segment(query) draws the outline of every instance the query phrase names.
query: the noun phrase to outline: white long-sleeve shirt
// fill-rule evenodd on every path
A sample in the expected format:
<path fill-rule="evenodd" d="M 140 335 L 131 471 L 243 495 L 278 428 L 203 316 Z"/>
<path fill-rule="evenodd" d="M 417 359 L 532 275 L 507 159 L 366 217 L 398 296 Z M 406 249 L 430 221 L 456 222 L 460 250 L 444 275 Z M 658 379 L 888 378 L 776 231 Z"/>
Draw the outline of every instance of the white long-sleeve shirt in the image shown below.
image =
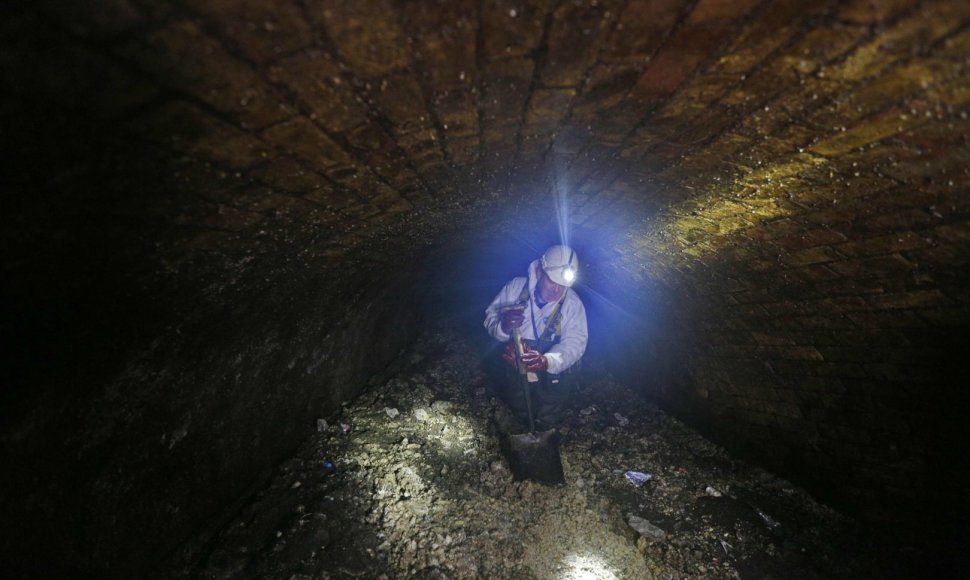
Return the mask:
<path fill-rule="evenodd" d="M 517 277 L 505 285 L 487 308 L 484 326 L 492 337 L 501 342 L 508 342 L 511 337 L 502 330 L 499 309 L 503 306 L 515 304 L 518 300 L 526 283 L 529 288 L 528 301 L 524 306 L 524 320 L 518 329 L 525 339 L 535 341 L 541 336 L 556 308 L 558 300 L 547 303 L 540 309 L 535 302 L 535 294 L 538 281 L 539 261 L 535 260 L 530 264 L 527 277 Z M 552 346 L 548 352 L 544 353 L 548 361 L 548 372 L 552 374 L 561 373 L 577 362 L 584 354 L 588 340 L 588 332 L 585 308 L 579 297 L 573 289 L 567 287 L 562 306 L 561 333 L 560 342 Z M 533 311 L 538 337 L 533 329 L 532 320 Z"/>

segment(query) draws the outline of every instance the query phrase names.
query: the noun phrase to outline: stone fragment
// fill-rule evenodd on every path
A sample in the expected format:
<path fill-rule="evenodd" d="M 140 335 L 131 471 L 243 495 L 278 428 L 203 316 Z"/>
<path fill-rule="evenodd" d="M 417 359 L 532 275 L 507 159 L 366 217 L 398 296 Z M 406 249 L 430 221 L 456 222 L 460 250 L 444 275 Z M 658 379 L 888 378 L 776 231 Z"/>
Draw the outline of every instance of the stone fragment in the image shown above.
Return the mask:
<path fill-rule="evenodd" d="M 667 535 L 664 531 L 647 520 L 631 514 L 628 519 L 628 524 L 644 538 L 648 541 L 655 541 L 664 539 Z"/>

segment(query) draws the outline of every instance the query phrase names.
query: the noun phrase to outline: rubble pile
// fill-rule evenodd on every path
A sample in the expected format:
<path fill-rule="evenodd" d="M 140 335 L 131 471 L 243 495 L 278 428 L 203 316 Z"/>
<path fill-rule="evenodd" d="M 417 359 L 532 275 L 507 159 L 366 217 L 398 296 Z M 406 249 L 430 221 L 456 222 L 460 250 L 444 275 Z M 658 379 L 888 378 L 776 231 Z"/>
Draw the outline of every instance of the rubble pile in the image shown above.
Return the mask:
<path fill-rule="evenodd" d="M 843 577 L 879 575 L 888 564 L 872 539 L 851 520 L 818 503 L 792 484 L 728 456 L 723 450 L 634 394 L 633 390 L 589 363 L 570 417 L 561 429 L 565 485 L 550 487 L 514 480 L 499 443 L 510 418 L 506 405 L 495 397 L 471 347 L 447 324 L 434 329 L 404 357 L 408 364 L 396 376 L 373 385 L 336 415 L 318 420 L 317 433 L 229 518 L 220 531 L 192 542 L 169 577 L 366 578 L 688 578 Z"/>

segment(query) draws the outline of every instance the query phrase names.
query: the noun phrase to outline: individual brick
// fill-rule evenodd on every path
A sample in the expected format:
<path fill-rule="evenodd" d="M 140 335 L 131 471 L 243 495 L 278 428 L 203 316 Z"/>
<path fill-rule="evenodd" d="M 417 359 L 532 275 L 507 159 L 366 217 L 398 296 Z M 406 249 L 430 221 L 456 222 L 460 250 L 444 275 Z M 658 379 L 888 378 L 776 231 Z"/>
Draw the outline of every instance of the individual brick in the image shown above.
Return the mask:
<path fill-rule="evenodd" d="M 167 85 L 189 93 L 219 110 L 237 119 L 241 128 L 260 128 L 286 118 L 292 114 L 290 107 L 256 73 L 250 66 L 229 54 L 217 39 L 205 34 L 200 23 L 191 19 L 178 19 L 148 35 L 144 43 L 132 43 L 125 47 L 125 57 L 133 59 Z M 205 60 L 197 57 L 201 54 L 206 54 Z"/>
<path fill-rule="evenodd" d="M 201 157 L 222 166 L 234 169 L 246 169 L 268 158 L 271 148 L 258 139 L 188 103 L 173 100 L 148 115 L 138 117 L 130 122 L 134 131 L 145 139 L 170 147 L 177 151 Z"/>
<path fill-rule="evenodd" d="M 898 274 L 912 269 L 913 264 L 897 254 L 893 255 L 851 259 L 830 263 L 829 267 L 842 275 L 861 278 L 877 275 L 881 273 L 887 273 Z"/>
<path fill-rule="evenodd" d="M 661 100 L 671 95 L 681 84 L 700 64 L 714 48 L 718 46 L 729 34 L 729 29 L 722 27 L 698 27 L 684 27 L 675 33 L 647 66 L 631 93 L 632 97 L 638 101 L 648 104 Z"/>
<path fill-rule="evenodd" d="M 318 169 L 329 169 L 337 167 L 353 167 L 356 163 L 350 154 L 312 122 L 304 117 L 296 117 L 290 120 L 267 129 L 262 133 L 265 140 L 294 155 Z"/>
<path fill-rule="evenodd" d="M 916 11 L 908 18 L 903 19 L 851 53 L 847 59 L 836 65 L 822 69 L 826 76 L 850 82 L 872 77 L 884 70 L 898 58 L 912 53 L 912 51 L 929 45 L 951 32 L 961 24 L 961 17 L 965 17 L 964 8 L 957 3 L 939 1 L 926 3 L 922 10 Z"/>
<path fill-rule="evenodd" d="M 568 107 L 577 92 L 572 89 L 537 89 L 531 93 L 525 120 L 524 135 L 550 136 L 568 111 Z"/>
<path fill-rule="evenodd" d="M 970 221 L 964 221 L 962 222 L 939 226 L 936 227 L 931 230 L 934 235 L 950 242 L 961 243 L 965 244 L 970 242 Z"/>
<path fill-rule="evenodd" d="M 412 63 L 406 38 L 401 29 L 396 10 L 390 0 L 361 0 L 352 2 L 329 3 L 315 10 L 312 15 L 324 27 L 342 58 L 349 63 L 356 76 L 363 79 L 374 79 L 406 68 Z"/>
<path fill-rule="evenodd" d="M 378 108 L 391 123 L 393 132 L 397 134 L 406 134 L 416 130 L 432 128 L 431 118 L 427 108 L 421 87 L 414 75 L 406 73 L 386 76 L 382 79 L 378 88 L 371 92 Z"/>
<path fill-rule="evenodd" d="M 890 312 L 857 312 L 846 315 L 861 328 L 875 329 L 886 328 L 894 329 L 909 328 L 921 328 L 926 326 L 926 323 L 914 313 L 905 311 L 899 312 L 894 311 Z"/>
<path fill-rule="evenodd" d="M 561 3 L 553 10 L 551 23 L 546 40 L 547 55 L 539 72 L 539 82 L 547 87 L 578 87 L 584 82 L 587 69 L 592 65 L 605 36 L 611 29 L 611 20 L 621 7 L 622 3 L 616 0 L 605 0 L 600 2 L 590 3 Z"/>
<path fill-rule="evenodd" d="M 482 111 L 486 127 L 493 127 L 505 123 L 515 124 L 520 122 L 521 114 L 527 99 L 533 71 L 534 63 L 531 59 L 523 58 L 521 59 L 509 59 L 488 64 L 484 73 L 485 90 L 482 96 Z M 486 134 L 486 141 L 495 141 Z"/>
<path fill-rule="evenodd" d="M 815 228 L 802 232 L 798 235 L 775 240 L 779 245 L 789 251 L 794 251 L 821 246 L 827 246 L 831 245 L 838 250 L 841 246 L 837 244 L 846 240 L 846 236 L 842 233 L 825 228 Z"/>
<path fill-rule="evenodd" d="M 218 25 L 224 35 L 233 40 L 234 44 L 252 61 L 261 64 L 309 46 L 314 43 L 311 28 L 305 19 L 298 3 L 293 0 L 215 0 L 213 1 L 194 4 L 193 8 Z"/>
<path fill-rule="evenodd" d="M 840 254 L 829 246 L 817 246 L 800 250 L 782 257 L 781 261 L 789 267 L 796 267 L 814 264 L 837 261 L 843 257 Z"/>
<path fill-rule="evenodd" d="M 258 213 L 245 211 L 220 204 L 207 204 L 190 208 L 175 217 L 174 222 L 179 225 L 189 225 L 203 228 L 234 231 L 239 231 L 262 221 L 265 217 Z"/>
<path fill-rule="evenodd" d="M 496 59 L 508 57 L 522 57 L 537 48 L 541 38 L 543 25 L 550 4 L 548 0 L 484 0 L 482 14 L 482 22 L 485 56 L 489 59 Z"/>
<path fill-rule="evenodd" d="M 640 2 L 627 2 L 620 13 L 614 30 L 601 52 L 601 58 L 609 62 L 627 62 L 644 63 L 657 48 L 658 48 L 688 7 L 689 3 L 682 0 L 647 0 Z"/>
<path fill-rule="evenodd" d="M 304 193 L 317 189 L 325 181 L 323 176 L 311 170 L 307 169 L 293 158 L 279 157 L 270 162 L 254 168 L 251 173 L 255 178 L 268 185 L 293 193 Z"/>
<path fill-rule="evenodd" d="M 479 118 L 476 100 L 472 94 L 467 91 L 458 90 L 435 94 L 434 104 L 444 128 L 445 134 L 448 138 L 477 137 L 479 132 Z"/>
<path fill-rule="evenodd" d="M 67 1 L 47 2 L 48 13 L 82 37 L 102 38 L 116 36 L 131 30 L 136 26 L 143 25 L 153 16 L 160 16 L 144 9 L 138 4 L 129 0 L 106 0 L 96 3 L 76 3 Z"/>
<path fill-rule="evenodd" d="M 944 307 L 954 304 L 951 300 L 947 298 L 938 290 L 916 290 L 911 292 L 876 295 L 872 295 L 867 298 L 868 302 L 878 309 L 906 309 L 923 308 Z"/>
<path fill-rule="evenodd" d="M 331 55 L 317 51 L 309 51 L 276 62 L 266 68 L 267 75 L 271 81 L 283 86 L 293 93 L 298 102 L 308 109 L 311 117 L 334 132 L 340 132 L 369 121 L 367 106 L 343 77 L 341 70 Z"/>
<path fill-rule="evenodd" d="M 917 0 L 891 0 L 887 2 L 871 0 L 851 0 L 840 7 L 838 14 L 840 18 L 853 22 L 865 24 L 875 23 L 889 20 L 896 16 L 909 10 L 917 4 Z"/>
<path fill-rule="evenodd" d="M 450 0 L 436 3 L 433 9 L 421 2 L 403 3 L 399 6 L 406 28 L 430 86 L 436 92 L 468 90 L 478 82 L 476 55 L 476 33 L 479 4 L 473 0 Z"/>
<path fill-rule="evenodd" d="M 889 137 L 919 126 L 925 123 L 924 119 L 903 113 L 901 109 L 895 108 L 880 114 L 878 119 L 867 119 L 851 129 L 847 130 L 843 127 L 830 137 L 812 146 L 809 150 L 823 155 L 838 156 L 867 145 L 881 141 Z"/>

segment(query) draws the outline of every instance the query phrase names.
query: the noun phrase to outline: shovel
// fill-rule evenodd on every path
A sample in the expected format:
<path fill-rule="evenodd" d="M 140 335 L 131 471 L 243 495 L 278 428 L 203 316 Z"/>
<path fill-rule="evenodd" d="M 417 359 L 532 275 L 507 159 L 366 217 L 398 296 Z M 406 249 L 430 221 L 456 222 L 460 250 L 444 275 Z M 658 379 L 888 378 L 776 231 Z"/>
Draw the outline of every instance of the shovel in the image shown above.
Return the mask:
<path fill-rule="evenodd" d="M 555 429 L 537 432 L 535 427 L 531 396 L 531 385 L 539 383 L 537 374 L 527 372 L 521 360 L 524 349 L 520 333 L 516 328 L 513 335 L 516 352 L 518 376 L 524 392 L 529 421 L 529 433 L 513 434 L 508 437 L 507 455 L 515 481 L 529 479 L 545 485 L 553 485 L 564 483 L 564 477 L 559 450 L 559 434 Z"/>

